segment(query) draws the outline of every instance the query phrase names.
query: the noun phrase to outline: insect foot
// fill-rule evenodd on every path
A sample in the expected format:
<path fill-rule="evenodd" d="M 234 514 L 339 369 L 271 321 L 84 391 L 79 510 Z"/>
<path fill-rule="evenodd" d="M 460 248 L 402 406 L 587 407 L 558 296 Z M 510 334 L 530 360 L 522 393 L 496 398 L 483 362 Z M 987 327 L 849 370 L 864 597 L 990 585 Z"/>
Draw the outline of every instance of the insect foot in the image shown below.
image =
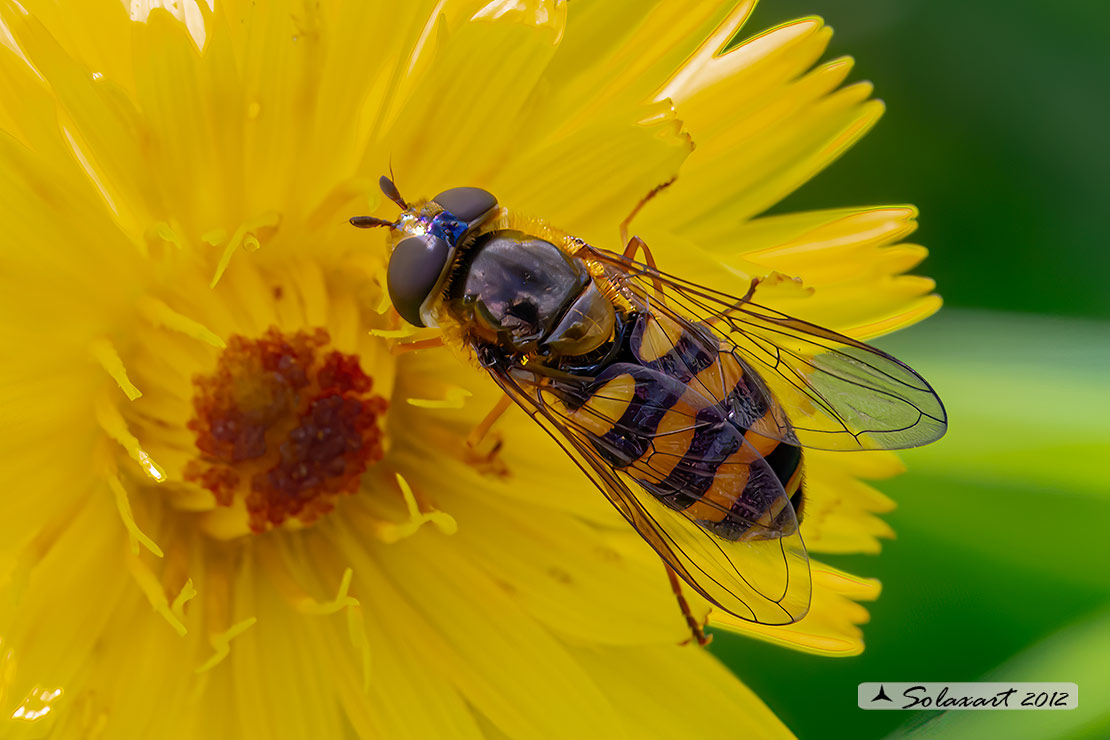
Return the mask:
<path fill-rule="evenodd" d="M 475 441 L 468 438 L 463 446 L 462 453 L 463 461 L 484 476 L 503 478 L 510 477 L 511 471 L 499 454 L 503 444 L 503 436 L 499 430 L 491 430 L 485 434 L 481 440 Z"/>

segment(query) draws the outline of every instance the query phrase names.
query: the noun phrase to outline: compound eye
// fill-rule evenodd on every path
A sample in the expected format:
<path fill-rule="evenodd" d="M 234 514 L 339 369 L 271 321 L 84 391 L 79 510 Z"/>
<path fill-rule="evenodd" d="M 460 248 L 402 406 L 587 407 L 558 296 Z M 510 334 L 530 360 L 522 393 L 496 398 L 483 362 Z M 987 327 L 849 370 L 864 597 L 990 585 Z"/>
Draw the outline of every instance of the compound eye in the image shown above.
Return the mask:
<path fill-rule="evenodd" d="M 457 187 L 445 191 L 435 196 L 432 200 L 461 221 L 467 223 L 472 222 L 484 215 L 497 206 L 497 200 L 492 194 L 485 190 L 473 187 Z"/>
<path fill-rule="evenodd" d="M 447 262 L 449 250 L 445 240 L 431 234 L 411 236 L 401 240 L 396 246 L 390 258 L 387 274 L 387 288 L 394 307 L 407 322 L 419 327 L 424 326 L 419 309 L 435 288 Z"/>

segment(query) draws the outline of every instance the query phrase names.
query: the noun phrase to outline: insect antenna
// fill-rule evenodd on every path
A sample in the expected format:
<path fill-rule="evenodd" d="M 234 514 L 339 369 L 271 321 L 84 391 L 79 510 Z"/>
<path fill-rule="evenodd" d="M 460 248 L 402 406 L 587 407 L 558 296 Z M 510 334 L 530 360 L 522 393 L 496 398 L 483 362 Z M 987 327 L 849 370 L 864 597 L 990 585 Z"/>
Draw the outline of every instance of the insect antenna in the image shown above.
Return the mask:
<path fill-rule="evenodd" d="M 379 185 L 383 193 L 392 201 L 404 210 L 409 210 L 409 206 L 401 196 L 394 182 L 388 176 L 382 175 L 379 181 Z"/>
<path fill-rule="evenodd" d="M 360 228 L 371 228 L 385 226 L 394 228 L 398 225 L 394 222 L 370 216 L 356 216 L 349 219 L 349 223 L 354 226 Z"/>

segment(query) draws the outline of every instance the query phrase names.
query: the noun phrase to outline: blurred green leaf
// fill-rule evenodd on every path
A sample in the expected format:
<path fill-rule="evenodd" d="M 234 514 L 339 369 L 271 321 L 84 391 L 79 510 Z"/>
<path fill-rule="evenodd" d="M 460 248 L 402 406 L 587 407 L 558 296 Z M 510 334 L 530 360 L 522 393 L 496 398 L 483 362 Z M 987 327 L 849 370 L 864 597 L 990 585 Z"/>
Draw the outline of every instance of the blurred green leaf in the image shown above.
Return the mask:
<path fill-rule="evenodd" d="M 949 740 L 996 737 L 1011 740 L 1099 740 L 1110 736 L 1110 694 L 1107 690 L 1107 672 L 1110 665 L 1110 610 L 1068 627 L 1023 652 L 983 678 L 984 681 L 1010 682 L 1043 681 L 1073 682 L 1079 685 L 1079 706 L 1073 710 L 1037 711 L 951 711 L 935 715 L 924 725 L 904 728 L 890 736 L 887 740 Z"/>
<path fill-rule="evenodd" d="M 950 427 L 947 436 L 935 445 L 905 453 L 904 458 L 914 471 L 940 473 L 963 481 L 988 480 L 994 483 L 1011 482 L 1061 491 L 1069 495 L 1110 497 L 1110 475 L 1106 475 L 1110 448 L 1110 325 L 1104 323 L 982 312 L 948 310 L 910 331 L 881 340 L 879 345 L 915 366 L 934 385 L 949 409 Z"/>
<path fill-rule="evenodd" d="M 913 237 L 933 252 L 920 272 L 935 277 L 949 305 L 1110 318 L 1110 294 L 1103 282 L 1110 269 L 1104 205 L 1110 201 L 1110 148 L 1104 133 L 1110 110 L 1105 80 L 1110 76 L 1105 30 L 1110 23 L 1110 2 L 1085 0 L 966 2 L 962 0 L 778 0 L 758 4 L 749 32 L 794 18 L 817 14 L 835 29 L 827 59 L 847 53 L 858 61 L 850 79 L 871 81 L 889 108 L 877 127 L 842 159 L 775 208 L 781 212 L 833 206 L 912 202 L 921 209 L 921 229 Z"/>

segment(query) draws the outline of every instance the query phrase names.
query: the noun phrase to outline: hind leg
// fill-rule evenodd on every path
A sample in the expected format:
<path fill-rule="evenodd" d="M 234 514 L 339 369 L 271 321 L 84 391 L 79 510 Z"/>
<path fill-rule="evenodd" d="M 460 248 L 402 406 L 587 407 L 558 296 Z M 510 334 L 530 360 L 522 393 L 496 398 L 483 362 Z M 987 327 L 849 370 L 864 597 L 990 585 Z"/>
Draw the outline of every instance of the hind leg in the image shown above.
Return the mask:
<path fill-rule="evenodd" d="M 711 642 L 713 636 L 707 636 L 704 632 L 702 626 L 693 615 L 683 593 L 679 576 L 670 566 L 664 563 L 672 589 L 693 636 L 699 646 L 704 647 Z"/>

